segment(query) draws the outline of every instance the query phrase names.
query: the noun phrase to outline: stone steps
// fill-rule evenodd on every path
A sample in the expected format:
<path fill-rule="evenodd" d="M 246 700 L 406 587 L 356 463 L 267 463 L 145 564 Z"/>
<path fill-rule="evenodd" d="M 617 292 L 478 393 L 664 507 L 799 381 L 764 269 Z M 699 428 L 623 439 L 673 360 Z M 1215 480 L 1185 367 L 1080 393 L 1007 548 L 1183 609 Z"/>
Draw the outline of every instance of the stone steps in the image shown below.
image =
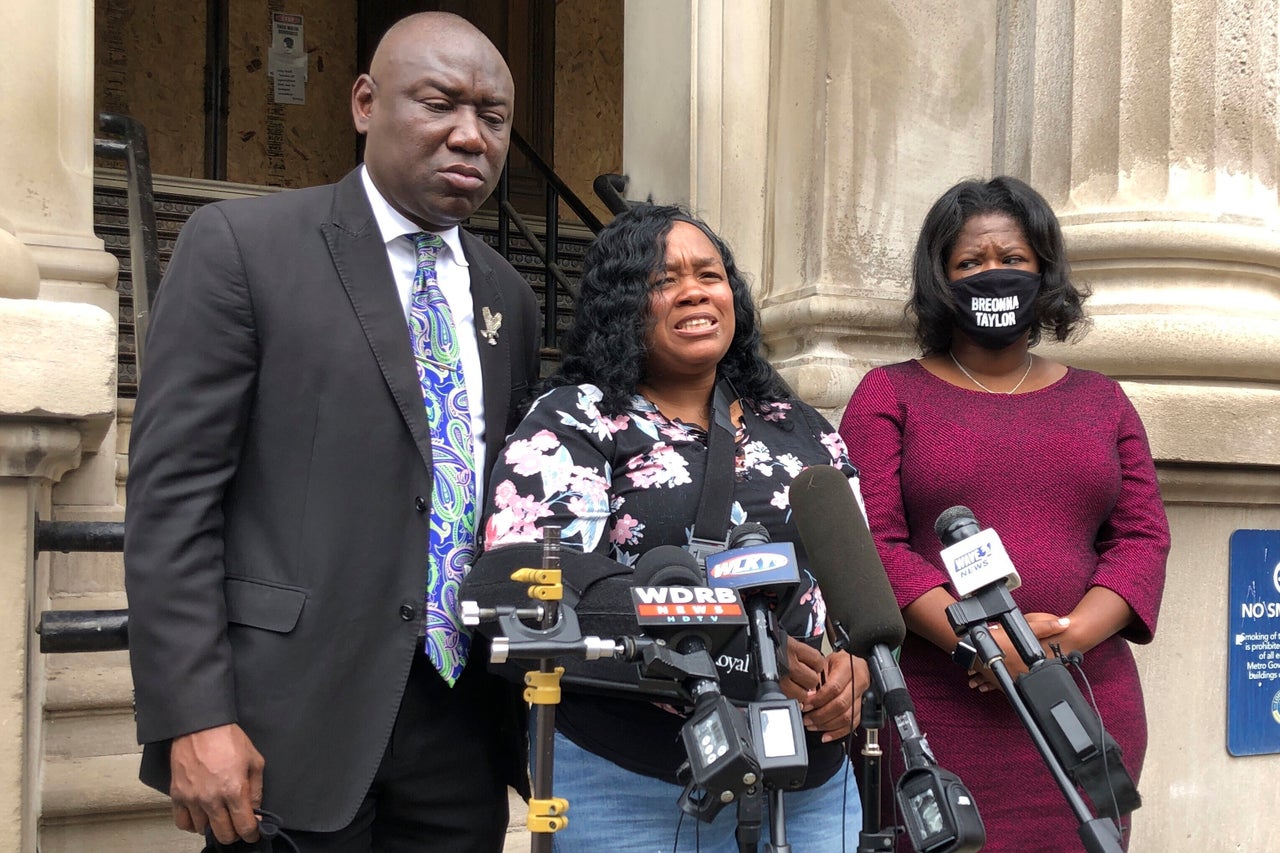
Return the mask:
<path fill-rule="evenodd" d="M 202 850 L 200 840 L 175 828 L 167 797 L 144 786 L 137 778 L 140 749 L 135 742 L 131 683 L 126 652 L 90 653 L 51 657 L 47 667 L 40 845 L 41 853 L 69 853 L 92 850 L 102 853 L 178 853 Z"/>
<path fill-rule="evenodd" d="M 198 853 L 203 847 L 199 839 L 174 827 L 168 798 L 144 786 L 137 778 L 140 748 L 135 741 L 132 688 L 127 651 L 49 655 L 45 660 L 44 772 L 42 779 L 41 853 L 188 853 Z M 100 592 L 59 596 L 50 601 L 53 609 L 112 609 L 126 606 L 123 592 Z M 512 818 L 504 853 L 528 853 L 531 839 L 524 825 L 525 805 L 514 792 L 509 792 Z M 110 555 L 94 555 L 97 561 Z"/>

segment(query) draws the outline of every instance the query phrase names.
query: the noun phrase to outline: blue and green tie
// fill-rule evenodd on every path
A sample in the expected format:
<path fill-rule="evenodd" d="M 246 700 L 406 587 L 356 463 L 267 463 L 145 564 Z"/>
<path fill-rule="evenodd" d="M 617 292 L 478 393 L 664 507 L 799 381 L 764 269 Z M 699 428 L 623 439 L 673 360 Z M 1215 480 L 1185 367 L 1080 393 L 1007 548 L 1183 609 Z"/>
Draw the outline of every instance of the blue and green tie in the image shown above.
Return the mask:
<path fill-rule="evenodd" d="M 411 236 L 415 243 L 418 264 L 409 306 L 409 321 L 412 343 L 432 440 L 432 488 L 426 600 L 425 645 L 427 655 L 443 679 L 452 686 L 465 667 L 471 637 L 461 624 L 458 596 L 459 585 L 474 557 L 476 512 L 473 434 L 456 330 L 449 307 L 437 283 L 436 260 L 443 241 L 437 233 L 421 232 Z"/>

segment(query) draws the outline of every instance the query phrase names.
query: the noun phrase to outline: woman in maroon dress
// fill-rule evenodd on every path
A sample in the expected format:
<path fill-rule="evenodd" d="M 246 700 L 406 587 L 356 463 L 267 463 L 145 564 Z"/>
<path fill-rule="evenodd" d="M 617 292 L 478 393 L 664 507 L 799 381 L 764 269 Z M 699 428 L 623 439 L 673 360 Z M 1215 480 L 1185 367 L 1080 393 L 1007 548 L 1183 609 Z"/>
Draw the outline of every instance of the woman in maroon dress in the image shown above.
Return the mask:
<path fill-rule="evenodd" d="M 989 669 L 965 670 L 950 659 L 958 640 L 944 613 L 954 600 L 933 523 L 951 505 L 969 506 L 981 525 L 997 530 L 1023 583 L 1012 595 L 1048 654 L 1080 652 L 1101 720 L 1122 749 L 1124 764 L 1137 781 L 1146 747 L 1146 725 L 1138 672 L 1128 643 L 1151 641 L 1163 589 L 1169 532 L 1145 432 L 1136 410 L 1116 382 L 1098 373 L 1068 367 L 1030 352 L 1044 333 L 1064 342 L 1084 325 L 1083 295 L 1070 281 L 1060 226 L 1044 198 L 1016 178 L 958 183 L 941 197 L 926 216 L 915 252 L 910 309 L 922 358 L 870 370 L 852 396 L 839 428 L 861 477 L 870 526 L 909 629 L 900 660 L 921 721 L 941 765 L 959 774 L 974 796 L 988 833 L 987 851 L 1059 851 L 1080 849 L 1075 817 Z M 1003 632 L 996 629 L 1011 676 L 1027 670 Z"/>

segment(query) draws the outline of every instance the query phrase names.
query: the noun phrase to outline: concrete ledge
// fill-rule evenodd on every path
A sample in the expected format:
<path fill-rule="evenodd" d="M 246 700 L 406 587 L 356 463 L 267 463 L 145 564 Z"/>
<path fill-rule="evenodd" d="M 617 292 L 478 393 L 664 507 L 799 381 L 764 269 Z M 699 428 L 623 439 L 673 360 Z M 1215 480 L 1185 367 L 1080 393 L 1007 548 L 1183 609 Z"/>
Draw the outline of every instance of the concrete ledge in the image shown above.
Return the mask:
<path fill-rule="evenodd" d="M 1141 415 L 1148 433 L 1154 458 L 1159 462 L 1191 462 L 1241 466 L 1273 466 L 1280 466 L 1280 386 L 1237 386 L 1191 382 L 1125 381 L 1122 385 Z"/>
<path fill-rule="evenodd" d="M 138 779 L 138 754 L 123 754 L 57 759 L 51 757 L 45 762 L 42 817 L 46 823 L 62 819 L 101 814 L 133 814 L 162 811 L 170 813 L 169 801 L 167 797 L 143 785 Z"/>
<path fill-rule="evenodd" d="M 82 434 L 86 451 L 96 450 L 109 430 L 116 408 L 116 329 L 114 319 L 103 309 L 80 303 L 61 303 L 22 299 L 0 299 L 0 327 L 6 331 L 0 338 L 0 418 L 64 423 L 75 426 Z"/>
<path fill-rule="evenodd" d="M 132 711 L 133 689 L 127 651 L 84 653 L 48 656 L 47 665 L 47 681 L 45 709 L 48 714 L 73 713 L 97 710 Z"/>
<path fill-rule="evenodd" d="M 1044 341 L 1034 352 L 1049 358 L 1119 378 L 1146 379 L 1158 378 L 1223 382 L 1251 382 L 1276 383 L 1280 376 L 1280 348 L 1273 345 L 1280 337 L 1280 315 L 1231 316 L 1193 315 L 1177 313 L 1100 313 L 1092 311 L 1093 324 L 1087 335 L 1075 345 Z"/>
<path fill-rule="evenodd" d="M 43 753 L 46 760 L 66 760 L 104 755 L 133 755 L 135 759 L 140 759 L 141 748 L 136 741 L 136 726 L 131 706 L 117 707 L 99 707 L 77 712 L 60 712 L 45 717 Z M 136 775 L 139 761 L 135 760 L 134 775 Z"/>
<path fill-rule="evenodd" d="M 152 809 L 118 817 L 96 815 L 44 821 L 40 831 L 39 846 L 40 853 L 151 853 L 199 853 L 203 848 L 202 840 L 193 834 L 181 831 L 174 826 L 171 809 L 167 806 L 162 809 Z"/>
<path fill-rule="evenodd" d="M 1163 500 L 1166 505 L 1180 504 L 1268 508 L 1280 506 L 1280 469 L 1275 468 L 1157 463 L 1157 474 Z"/>

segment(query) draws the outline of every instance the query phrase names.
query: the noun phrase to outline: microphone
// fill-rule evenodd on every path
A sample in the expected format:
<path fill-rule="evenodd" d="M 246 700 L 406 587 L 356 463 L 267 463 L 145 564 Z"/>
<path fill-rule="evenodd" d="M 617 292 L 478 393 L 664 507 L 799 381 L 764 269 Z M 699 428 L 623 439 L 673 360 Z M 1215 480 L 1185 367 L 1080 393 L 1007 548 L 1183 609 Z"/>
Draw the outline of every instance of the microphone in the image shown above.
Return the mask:
<path fill-rule="evenodd" d="M 1120 749 L 1084 697 L 1060 658 L 1048 662 L 1038 639 L 1009 592 L 1021 582 L 995 530 L 982 530 L 969 507 L 954 506 L 941 513 L 934 530 L 946 547 L 941 553 L 952 583 L 961 600 L 947 607 L 947 616 L 957 634 L 972 640 L 957 647 L 957 657 L 969 668 L 978 654 L 992 668 L 1063 790 L 1085 826 L 1087 813 L 1057 775 L 1063 773 L 1084 790 L 1100 814 L 1117 821 L 1141 805 L 1141 796 L 1121 760 Z M 1029 671 L 1012 680 L 1003 663 L 1003 654 L 986 626 L 998 619 Z"/>
<path fill-rule="evenodd" d="M 647 635 L 662 639 L 684 656 L 705 652 L 711 656 L 725 645 L 747 621 L 741 598 L 733 588 L 713 588 L 705 585 L 696 559 L 685 549 L 672 545 L 662 545 L 647 552 L 636 562 L 630 594 L 636 625 Z M 695 697 L 706 688 L 702 682 L 718 678 L 713 667 L 707 676 L 689 683 L 690 693 Z"/>
<path fill-rule="evenodd" d="M 935 533 L 946 547 L 942 550 L 941 555 L 957 597 L 963 598 L 988 585 L 1004 582 L 1010 591 L 1021 585 L 1020 576 L 1010 560 L 998 535 L 993 529 L 981 530 L 970 509 L 964 506 L 954 506 L 941 513 L 935 524 Z"/>
<path fill-rule="evenodd" d="M 1019 655 L 1029 667 L 1045 658 L 1039 641 L 1014 602 L 1010 592 L 1021 584 L 1020 576 L 1010 560 L 998 535 L 993 529 L 982 529 L 968 506 L 957 505 L 945 510 L 936 521 L 934 529 L 944 547 L 940 554 L 959 602 L 947 608 L 948 618 L 957 634 L 963 636 L 972 625 L 984 624 L 997 617 L 1009 617 L 1000 620 Z M 971 648 L 963 643 L 956 649 L 956 659 L 967 668 L 972 668 L 974 656 Z"/>
<path fill-rule="evenodd" d="M 783 695 L 776 685 L 787 666 L 786 633 L 778 629 L 773 611 L 787 611 L 798 588 L 800 579 L 795 549 L 791 543 L 773 543 L 766 528 L 757 522 L 746 522 L 733 528 L 726 538 L 726 549 L 704 557 L 710 587 L 736 589 L 742 596 L 750 616 L 751 649 L 756 663 L 754 668 L 759 686 L 776 690 L 777 699 Z M 774 654 L 766 655 L 765 639 L 769 640 Z"/>
<path fill-rule="evenodd" d="M 725 549 L 706 556 L 707 584 L 712 587 L 725 587 L 738 590 L 748 602 L 759 593 L 768 594 L 776 599 L 776 608 L 785 610 L 799 584 L 800 578 L 794 546 L 790 543 L 772 543 L 767 529 L 757 522 L 746 522 L 733 528 L 727 536 Z"/>
<path fill-rule="evenodd" d="M 898 782 L 898 797 L 916 850 L 977 851 L 985 841 L 985 831 L 971 795 L 956 775 L 938 767 L 926 736 L 918 724 L 904 677 L 891 649 L 901 645 L 906 635 L 905 624 L 874 542 L 846 475 L 830 465 L 818 465 L 803 469 L 790 485 L 790 501 L 797 530 L 809 558 L 809 569 L 818 582 L 838 641 L 850 652 L 867 659 L 875 692 L 898 730 L 907 771 Z"/>
<path fill-rule="evenodd" d="M 798 588 L 800 576 L 794 546 L 790 543 L 772 543 L 767 529 L 762 524 L 747 522 L 734 527 L 726 538 L 726 550 L 705 557 L 708 581 L 712 588 L 723 591 L 734 590 L 742 594 L 748 614 L 748 641 L 757 687 L 755 699 L 746 708 L 753 740 L 760 748 L 757 758 L 766 783 L 777 789 L 795 789 L 802 785 L 808 769 L 808 759 L 802 715 L 797 701 L 787 698 L 781 689 L 780 680 L 786 670 L 788 637 L 775 618 L 775 609 L 785 612 Z"/>
<path fill-rule="evenodd" d="M 686 549 L 673 545 L 660 545 L 642 554 L 636 563 L 632 576 L 632 582 L 637 586 L 703 586 L 704 582 L 702 572 L 695 558 Z"/>
<path fill-rule="evenodd" d="M 847 477 L 831 465 L 805 467 L 794 479 L 790 488 L 790 499 L 795 523 L 809 559 L 809 568 L 818 581 L 832 621 L 847 650 L 860 657 L 869 657 L 875 645 L 884 645 L 894 649 L 902 644 L 907 630 L 873 540 Z"/>
<path fill-rule="evenodd" d="M 848 636 L 848 651 L 868 660 L 877 691 L 887 712 L 892 716 L 902 738 L 909 766 L 935 762 L 926 738 L 919 728 L 903 676 L 891 651 L 904 641 L 907 630 L 882 564 L 846 476 L 833 466 L 812 466 L 800 471 L 790 486 L 790 500 L 799 534 L 809 556 L 809 567 L 818 582 L 832 622 L 841 636 Z"/>
<path fill-rule="evenodd" d="M 641 681 L 657 676 L 680 679 L 681 687 L 693 702 L 694 709 L 680 731 L 687 758 L 677 775 L 686 784 L 677 802 L 681 810 L 701 821 L 711 822 L 725 805 L 743 795 L 761 772 L 748 722 L 722 694 L 711 654 L 747 621 L 739 595 L 734 589 L 706 587 L 696 558 L 685 549 L 667 544 L 648 551 L 636 562 L 631 591 L 637 625 L 648 635 L 661 638 L 676 650 L 674 655 L 660 646 L 644 650 Z M 733 629 L 725 632 L 708 631 L 720 625 Z"/>
<path fill-rule="evenodd" d="M 746 522 L 733 528 L 726 538 L 726 549 L 705 557 L 708 584 L 713 588 L 733 589 L 741 594 L 749 615 L 750 646 L 755 662 L 754 670 L 758 685 L 782 696 L 777 684 L 787 665 L 785 632 L 778 629 L 773 611 L 785 611 L 798 588 L 800 576 L 794 546 L 790 543 L 773 543 L 766 528 L 757 522 Z M 766 654 L 770 647 L 774 654 Z"/>

